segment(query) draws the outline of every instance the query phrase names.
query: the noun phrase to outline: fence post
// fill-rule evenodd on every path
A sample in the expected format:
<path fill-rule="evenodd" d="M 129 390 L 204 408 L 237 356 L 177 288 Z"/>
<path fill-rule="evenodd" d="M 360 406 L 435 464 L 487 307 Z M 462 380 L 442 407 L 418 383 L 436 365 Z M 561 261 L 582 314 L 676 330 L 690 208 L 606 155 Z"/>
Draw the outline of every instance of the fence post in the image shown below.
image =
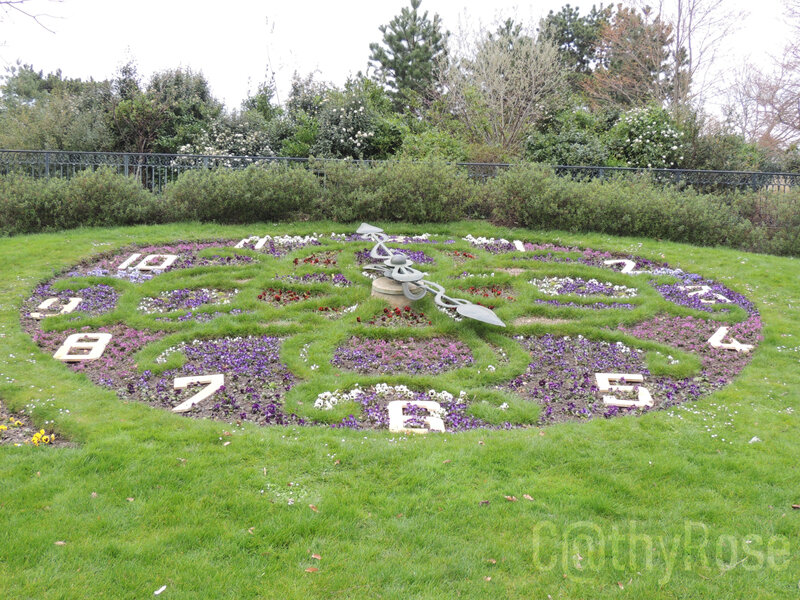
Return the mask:
<path fill-rule="evenodd" d="M 49 153 L 45 153 L 45 175 L 48 179 L 50 176 L 50 155 Z"/>
<path fill-rule="evenodd" d="M 129 154 L 125 153 L 123 158 L 124 166 L 124 174 L 126 177 L 129 176 L 129 158 L 130 160 Z"/>

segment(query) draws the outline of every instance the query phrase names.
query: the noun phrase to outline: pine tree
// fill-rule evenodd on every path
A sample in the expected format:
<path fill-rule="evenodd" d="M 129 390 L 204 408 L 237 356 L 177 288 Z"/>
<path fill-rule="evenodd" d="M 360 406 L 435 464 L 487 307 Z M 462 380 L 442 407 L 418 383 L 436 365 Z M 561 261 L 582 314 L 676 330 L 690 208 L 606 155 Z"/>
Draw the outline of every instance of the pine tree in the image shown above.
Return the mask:
<path fill-rule="evenodd" d="M 379 29 L 383 35 L 383 43 L 370 43 L 370 65 L 375 68 L 375 79 L 388 87 L 393 98 L 398 106 L 404 105 L 415 95 L 424 95 L 435 86 L 434 64 L 446 54 L 446 42 L 449 32 L 443 31 L 439 15 L 435 14 L 430 21 L 427 10 L 421 15 L 418 10 L 422 0 L 411 0 L 411 7 L 402 9 L 401 14 L 393 18 L 389 24 L 380 26 Z"/>

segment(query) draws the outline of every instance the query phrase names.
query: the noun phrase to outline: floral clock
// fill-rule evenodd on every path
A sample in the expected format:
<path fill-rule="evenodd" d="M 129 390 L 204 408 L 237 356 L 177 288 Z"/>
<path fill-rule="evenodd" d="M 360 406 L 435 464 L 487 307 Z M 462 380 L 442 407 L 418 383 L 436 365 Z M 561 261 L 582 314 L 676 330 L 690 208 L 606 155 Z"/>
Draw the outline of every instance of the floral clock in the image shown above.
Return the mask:
<path fill-rule="evenodd" d="M 384 428 L 400 432 L 455 431 L 477 428 L 514 428 L 642 413 L 696 400 L 728 384 L 748 363 L 760 339 L 761 322 L 755 306 L 746 297 L 716 281 L 649 258 L 594 249 L 471 236 L 457 239 L 439 235 L 384 235 L 382 244 L 425 275 L 424 282 L 450 302 L 438 302 L 433 293 L 390 304 L 372 293 L 376 273 L 369 235 L 354 233 L 315 234 L 306 236 L 269 236 L 131 247 L 91 257 L 37 288 L 23 305 L 22 324 L 41 348 L 67 367 L 85 374 L 97 385 L 115 390 L 122 399 L 140 401 L 185 416 L 269 425 L 319 425 L 354 428 Z"/>

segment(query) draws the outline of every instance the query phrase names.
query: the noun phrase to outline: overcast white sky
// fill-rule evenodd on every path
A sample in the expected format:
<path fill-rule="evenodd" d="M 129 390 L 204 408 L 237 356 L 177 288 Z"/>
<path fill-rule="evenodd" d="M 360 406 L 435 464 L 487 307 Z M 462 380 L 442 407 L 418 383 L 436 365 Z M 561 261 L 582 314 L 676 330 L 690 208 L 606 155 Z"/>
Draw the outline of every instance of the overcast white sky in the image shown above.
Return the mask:
<path fill-rule="evenodd" d="M 239 0 L 216 1 L 188 0 L 137 0 L 131 3 L 108 0 L 30 0 L 24 7 L 32 13 L 51 15 L 41 19 L 55 33 L 50 33 L 26 18 L 7 13 L 0 23 L 0 65 L 8 66 L 19 60 L 46 72 L 60 68 L 67 77 L 109 79 L 126 60 L 135 59 L 145 82 L 155 72 L 169 68 L 188 67 L 205 75 L 214 93 L 229 109 L 238 108 L 242 100 L 274 71 L 281 101 L 285 99 L 293 73 L 319 72 L 318 78 L 340 85 L 352 74 L 367 68 L 370 43 L 382 40 L 378 27 L 389 22 L 410 0 L 271 1 Z M 727 9 L 749 11 L 738 32 L 729 38 L 721 53 L 720 66 L 734 70 L 748 58 L 763 63 L 769 54 L 778 54 L 787 36 L 780 0 L 724 0 Z M 423 0 L 421 9 L 440 15 L 447 30 L 457 31 L 463 22 L 490 24 L 510 16 L 533 26 L 551 9 L 557 11 L 567 0 L 467 2 L 460 0 Z M 584 0 L 570 0 L 584 15 L 595 2 Z"/>

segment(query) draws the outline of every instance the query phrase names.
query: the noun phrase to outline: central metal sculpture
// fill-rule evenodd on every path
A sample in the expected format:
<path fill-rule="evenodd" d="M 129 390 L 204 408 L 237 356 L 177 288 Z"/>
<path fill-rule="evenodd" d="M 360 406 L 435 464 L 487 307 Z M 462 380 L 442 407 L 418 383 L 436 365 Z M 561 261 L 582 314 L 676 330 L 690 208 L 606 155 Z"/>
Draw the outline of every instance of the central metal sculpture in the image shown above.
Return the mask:
<path fill-rule="evenodd" d="M 493 325 L 505 327 L 505 323 L 489 308 L 475 304 L 466 299 L 454 298 L 445 294 L 445 290 L 441 285 L 425 280 L 427 274 L 412 267 L 413 261 L 404 254 L 388 247 L 384 244 L 389 238 L 382 229 L 363 222 L 357 231 L 364 239 L 373 241 L 375 245 L 370 251 L 370 256 L 381 264 L 367 264 L 363 269 L 377 272 L 392 281 L 400 284 L 404 296 L 412 301 L 419 300 L 429 292 L 433 294 L 436 305 L 448 309 L 453 309 L 461 316 Z"/>

